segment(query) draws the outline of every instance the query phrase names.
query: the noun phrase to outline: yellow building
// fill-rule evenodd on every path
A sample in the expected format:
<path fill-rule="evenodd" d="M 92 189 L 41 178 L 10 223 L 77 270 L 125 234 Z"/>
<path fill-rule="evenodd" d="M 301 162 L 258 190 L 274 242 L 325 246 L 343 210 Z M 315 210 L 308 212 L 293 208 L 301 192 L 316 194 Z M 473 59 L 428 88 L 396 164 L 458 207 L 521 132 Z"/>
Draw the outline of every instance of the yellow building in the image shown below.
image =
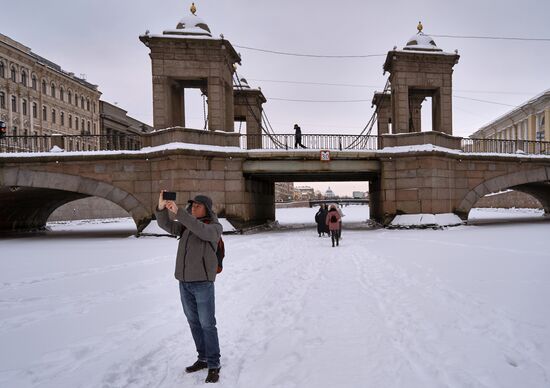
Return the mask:
<path fill-rule="evenodd" d="M 100 133 L 99 119 L 100 121 L 99 100 L 101 94 L 97 86 L 88 82 L 82 77 L 77 77 L 72 73 L 64 71 L 60 66 L 32 52 L 31 49 L 4 35 L 0 34 L 0 120 L 5 122 L 8 129 L 8 136 L 49 135 L 53 134 L 74 135 L 92 135 Z M 83 148 L 90 148 L 94 144 L 82 144 Z"/>
<path fill-rule="evenodd" d="M 481 128 L 469 137 L 476 139 L 518 140 L 539 141 L 550 141 L 550 88 L 533 98 Z"/>

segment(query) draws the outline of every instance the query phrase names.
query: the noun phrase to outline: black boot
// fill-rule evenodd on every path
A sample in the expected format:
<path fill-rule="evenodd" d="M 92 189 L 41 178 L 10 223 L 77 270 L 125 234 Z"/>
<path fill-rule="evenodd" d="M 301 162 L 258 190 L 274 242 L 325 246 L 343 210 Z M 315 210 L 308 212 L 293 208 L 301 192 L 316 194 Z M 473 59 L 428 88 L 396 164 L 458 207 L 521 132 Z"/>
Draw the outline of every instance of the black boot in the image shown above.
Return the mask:
<path fill-rule="evenodd" d="M 219 380 L 219 372 L 221 368 L 211 368 L 213 369 L 208 369 L 208 374 L 205 380 L 205 383 L 217 383 Z"/>
<path fill-rule="evenodd" d="M 185 368 L 185 370 L 187 373 L 191 373 L 196 372 L 200 370 L 208 368 L 207 367 L 207 362 L 203 361 L 197 360 L 194 364 Z"/>

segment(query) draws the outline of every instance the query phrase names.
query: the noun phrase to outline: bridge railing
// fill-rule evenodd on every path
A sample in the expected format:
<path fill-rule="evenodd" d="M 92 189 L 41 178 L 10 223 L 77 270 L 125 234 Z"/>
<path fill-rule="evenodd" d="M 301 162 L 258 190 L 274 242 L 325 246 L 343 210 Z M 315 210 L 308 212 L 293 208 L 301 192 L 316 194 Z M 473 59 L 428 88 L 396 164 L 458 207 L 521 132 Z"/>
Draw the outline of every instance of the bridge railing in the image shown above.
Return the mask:
<path fill-rule="evenodd" d="M 462 151 L 470 153 L 493 153 L 516 154 L 550 155 L 550 142 L 544 141 L 516 140 L 490 139 L 485 139 L 463 138 L 461 143 Z"/>
<path fill-rule="evenodd" d="M 25 152 L 49 152 L 56 146 L 60 149 L 67 151 L 87 151 L 110 150 L 139 150 L 142 146 L 142 142 L 139 135 L 42 135 L 32 135 L 30 136 L 7 136 L 0 139 L 0 152 L 8 153 Z"/>
<path fill-rule="evenodd" d="M 374 150 L 378 149 L 378 136 L 354 135 L 312 134 L 302 134 L 301 139 L 301 144 L 310 149 L 345 150 Z M 295 134 L 270 134 L 272 135 L 263 134 L 253 135 L 245 134 L 241 136 L 240 142 L 241 148 L 248 149 L 281 149 L 286 150 L 295 148 Z"/>
<path fill-rule="evenodd" d="M 34 135 L 32 136 L 7 136 L 0 139 L 0 152 L 4 153 L 27 152 L 49 152 L 56 146 L 64 151 L 139 150 L 143 145 L 140 135 Z M 461 138 L 461 150 L 468 153 L 532 154 L 539 155 L 550 155 L 550 142 L 546 141 L 483 139 Z M 356 135 L 309 134 L 302 134 L 301 143 L 309 149 L 348 150 L 377 150 L 379 145 L 378 136 Z M 244 149 L 290 150 L 295 148 L 295 134 L 278 134 L 272 135 L 262 134 L 260 135 L 240 135 L 240 146 Z"/>

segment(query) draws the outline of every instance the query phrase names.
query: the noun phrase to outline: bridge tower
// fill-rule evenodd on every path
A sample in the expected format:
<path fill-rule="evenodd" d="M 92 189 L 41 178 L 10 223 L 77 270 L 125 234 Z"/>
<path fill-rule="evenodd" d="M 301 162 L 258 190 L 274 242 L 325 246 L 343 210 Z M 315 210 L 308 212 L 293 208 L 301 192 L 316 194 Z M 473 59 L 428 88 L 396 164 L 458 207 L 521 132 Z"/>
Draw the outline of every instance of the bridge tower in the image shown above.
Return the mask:
<path fill-rule="evenodd" d="M 426 97 L 432 97 L 432 131 L 452 135 L 452 80 L 453 66 L 458 63 L 459 57 L 458 53 L 445 53 L 437 46 L 432 38 L 422 32 L 422 23 L 417 26 L 418 33 L 409 39 L 405 47 L 398 51 L 396 47 L 388 53 L 382 69 L 390 73 L 391 94 L 376 93 L 372 103 L 378 106 L 379 116 L 379 134 L 389 133 L 388 123 L 391 123 L 392 133 L 397 134 L 422 132 L 421 111 L 422 104 Z"/>
<path fill-rule="evenodd" d="M 245 122 L 246 124 L 247 143 L 246 144 L 248 149 L 257 149 L 262 147 L 261 136 L 261 130 L 262 126 L 261 122 L 262 114 L 262 105 L 267 101 L 260 88 L 251 88 L 245 79 L 241 78 L 234 86 L 234 113 L 236 122 Z"/>
<path fill-rule="evenodd" d="M 235 63 L 240 63 L 240 57 L 229 41 L 222 38 L 213 38 L 209 27 L 202 19 L 195 15 L 196 8 L 192 6 L 190 15 L 180 20 L 175 29 L 166 30 L 161 34 L 146 34 L 140 36 L 140 40 L 149 48 L 152 65 L 153 100 L 153 123 L 155 129 L 174 127 L 185 127 L 185 108 L 184 89 L 189 88 L 198 88 L 208 97 L 208 129 L 212 131 L 234 132 L 234 115 L 233 76 Z"/>

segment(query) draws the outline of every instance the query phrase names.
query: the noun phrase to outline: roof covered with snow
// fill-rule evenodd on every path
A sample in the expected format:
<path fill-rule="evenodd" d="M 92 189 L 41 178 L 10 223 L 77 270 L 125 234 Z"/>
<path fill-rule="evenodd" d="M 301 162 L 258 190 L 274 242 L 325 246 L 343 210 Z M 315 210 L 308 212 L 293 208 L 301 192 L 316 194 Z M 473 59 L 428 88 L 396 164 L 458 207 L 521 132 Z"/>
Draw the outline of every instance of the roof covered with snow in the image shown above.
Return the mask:
<path fill-rule="evenodd" d="M 191 15 L 183 18 L 177 23 L 176 29 L 172 30 L 167 30 L 163 31 L 163 35 L 173 35 L 196 36 L 206 36 L 211 37 L 211 31 L 209 27 L 205 21 L 201 18 L 195 15 Z"/>
<path fill-rule="evenodd" d="M 432 37 L 425 34 L 421 31 L 414 35 L 408 40 L 406 45 L 402 50 L 425 51 L 432 51 L 441 52 L 442 50 L 436 44 Z"/>

